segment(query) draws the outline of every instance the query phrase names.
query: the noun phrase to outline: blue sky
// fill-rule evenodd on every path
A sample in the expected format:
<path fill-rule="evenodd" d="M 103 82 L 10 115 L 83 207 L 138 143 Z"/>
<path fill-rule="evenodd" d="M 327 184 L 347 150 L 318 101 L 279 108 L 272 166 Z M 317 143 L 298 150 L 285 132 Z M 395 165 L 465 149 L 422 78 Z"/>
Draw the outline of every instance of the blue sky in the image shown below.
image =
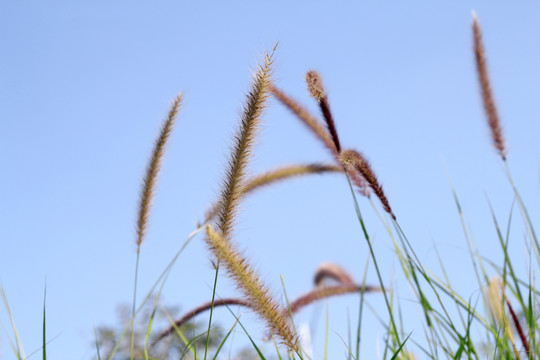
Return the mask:
<path fill-rule="evenodd" d="M 488 63 L 509 149 L 509 162 L 535 223 L 539 218 L 539 154 L 538 150 L 540 74 L 540 4 L 531 2 L 493 4 L 488 1 L 442 3 L 324 2 L 188 2 L 158 1 L 148 4 L 119 1 L 7 1 L 0 4 L 0 162 L 0 276 L 27 353 L 40 346 L 43 288 L 47 284 L 48 335 L 58 337 L 48 346 L 51 358 L 91 359 L 92 324 L 113 324 L 117 304 L 131 301 L 135 255 L 135 221 L 139 187 L 152 144 L 169 104 L 178 92 L 185 91 L 184 103 L 166 154 L 147 239 L 141 250 L 140 295 L 148 290 L 219 191 L 231 141 L 252 72 L 265 51 L 279 42 L 273 74 L 276 84 L 316 112 L 302 81 L 306 70 L 315 69 L 322 73 L 343 145 L 361 150 L 371 161 L 402 227 L 427 266 L 440 273 L 433 246 L 438 246 L 450 274 L 468 296 L 478 292 L 469 265 L 465 239 L 453 201 L 448 173 L 459 195 L 479 247 L 486 256 L 500 260 L 486 195 L 500 220 L 507 218 L 513 197 L 491 143 L 479 97 L 472 52 L 471 9 L 475 9 L 483 27 Z M 313 270 L 323 261 L 339 262 L 359 280 L 367 255 L 345 178 L 335 175 L 296 180 L 262 191 L 244 202 L 235 239 L 276 293 L 280 293 L 280 273 L 284 276 L 291 298 L 310 289 Z M 251 165 L 252 173 L 279 165 L 301 162 L 331 161 L 331 157 L 301 124 L 276 101 L 270 100 Z M 164 291 L 164 301 L 187 309 L 210 299 L 213 274 L 208 253 L 200 237 L 189 246 L 177 264 Z M 412 299 L 387 236 L 368 202 L 360 200 L 386 280 L 395 282 L 404 299 Z M 355 320 L 358 299 L 353 296 L 330 301 L 331 350 L 340 356 L 345 350 L 336 334 L 346 335 L 347 307 Z M 363 345 L 367 354 L 374 354 L 383 329 L 371 315 L 363 326 L 373 330 Z M 217 288 L 221 297 L 237 294 L 231 282 L 222 277 Z M 524 256 L 523 230 L 515 226 L 515 256 Z M 0 353 L 8 359 L 12 357 L 5 331 L 0 337 Z M 310 322 L 323 308 L 304 309 L 298 321 Z M 259 331 L 254 315 L 245 315 L 255 334 Z M 223 311 L 218 321 L 226 325 L 233 320 Z M 370 297 L 369 301 L 380 311 L 382 298 Z M 4 309 L 0 315 L 3 326 L 11 329 Z M 323 345 L 317 338 L 314 345 L 319 356 Z M 377 282 L 372 270 L 368 275 L 369 282 Z"/>

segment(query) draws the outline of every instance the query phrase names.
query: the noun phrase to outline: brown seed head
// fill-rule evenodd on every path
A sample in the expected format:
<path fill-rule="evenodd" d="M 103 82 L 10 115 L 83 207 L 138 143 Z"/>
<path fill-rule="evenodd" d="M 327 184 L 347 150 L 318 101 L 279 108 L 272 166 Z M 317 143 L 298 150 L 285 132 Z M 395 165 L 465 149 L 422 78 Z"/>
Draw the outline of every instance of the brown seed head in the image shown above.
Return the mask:
<path fill-rule="evenodd" d="M 478 77 L 484 109 L 486 114 L 491 132 L 492 140 L 495 147 L 504 161 L 506 160 L 507 149 L 503 135 L 499 117 L 491 86 L 488 72 L 484 46 L 482 40 L 482 35 L 479 23 L 475 13 L 473 11 L 473 31 L 474 49 L 476 65 Z"/>
<path fill-rule="evenodd" d="M 306 75 L 306 80 L 310 94 L 316 99 L 318 103 L 327 126 L 328 131 L 330 134 L 336 150 L 338 154 L 341 152 L 341 147 L 339 139 L 333 118 L 330 108 L 328 97 L 324 89 L 320 75 L 315 71 L 309 71 Z"/>
<path fill-rule="evenodd" d="M 320 74 L 317 72 L 312 70 L 307 72 L 305 77 L 310 95 L 318 101 L 321 101 L 322 98 L 326 97 L 326 93 L 325 93 Z"/>
<path fill-rule="evenodd" d="M 153 151 L 147 166 L 140 194 L 138 213 L 136 243 L 138 253 L 145 237 L 147 229 L 148 221 L 151 205 L 157 182 L 162 160 L 164 155 L 166 143 L 170 136 L 174 124 L 184 95 L 181 92 L 175 99 L 172 104 L 167 117 L 163 123 L 161 130 L 155 142 Z"/>
<path fill-rule="evenodd" d="M 341 152 L 340 157 L 340 161 L 346 170 L 349 171 L 354 169 L 360 173 L 380 200 L 386 212 L 390 214 L 395 221 L 396 218 L 392 210 L 380 184 L 372 169 L 370 164 L 362 154 L 355 150 L 348 149 Z"/>

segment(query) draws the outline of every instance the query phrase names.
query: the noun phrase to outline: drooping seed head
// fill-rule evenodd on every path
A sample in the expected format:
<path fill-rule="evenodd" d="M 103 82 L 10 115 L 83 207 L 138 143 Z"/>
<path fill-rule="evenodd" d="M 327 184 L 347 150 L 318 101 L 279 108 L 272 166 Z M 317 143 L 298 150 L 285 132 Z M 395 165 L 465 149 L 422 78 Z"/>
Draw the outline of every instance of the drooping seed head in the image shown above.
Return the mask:
<path fill-rule="evenodd" d="M 394 214 L 379 182 L 368 161 L 362 154 L 355 150 L 349 149 L 341 151 L 339 159 L 340 161 L 346 171 L 356 170 L 362 175 L 381 202 L 386 212 L 391 215 L 394 220 L 396 219 Z"/>

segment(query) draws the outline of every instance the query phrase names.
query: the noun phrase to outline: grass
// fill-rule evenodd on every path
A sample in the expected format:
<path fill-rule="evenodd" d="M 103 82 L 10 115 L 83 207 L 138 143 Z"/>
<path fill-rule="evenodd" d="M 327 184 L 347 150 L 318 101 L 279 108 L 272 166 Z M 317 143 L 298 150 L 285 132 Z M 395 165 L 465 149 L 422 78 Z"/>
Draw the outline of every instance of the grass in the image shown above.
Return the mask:
<path fill-rule="evenodd" d="M 536 359 L 540 353 L 538 338 L 539 324 L 537 312 L 539 291 L 535 288 L 533 252 L 536 264 L 540 265 L 540 246 L 526 205 L 514 181 L 507 156 L 508 152 L 490 81 L 480 25 L 474 13 L 472 29 L 479 87 L 492 140 L 514 198 L 520 219 L 524 225 L 529 257 L 529 275 L 524 279 L 518 276 L 515 265 L 523 260 L 512 258 L 509 249 L 515 243 L 510 237 L 510 228 L 516 220 L 514 206 L 509 212 L 505 231 L 492 208 L 491 215 L 503 261 L 500 265 L 483 257 L 469 229 L 457 191 L 451 185 L 456 207 L 456 213 L 461 222 L 479 292 L 476 297 L 469 294 L 459 294 L 445 270 L 444 258 L 437 254 L 443 273 L 442 278 L 422 263 L 391 205 L 372 166 L 359 150 L 343 147 L 330 107 L 330 102 L 320 74 L 310 70 L 306 76 L 308 91 L 319 107 L 320 115 L 313 115 L 303 106 L 272 83 L 272 54 L 267 54 L 254 76 L 223 179 L 221 195 L 209 208 L 203 219 L 169 263 L 142 301 L 137 301 L 138 264 L 150 214 L 151 201 L 154 194 L 167 140 L 172 130 L 182 99 L 181 94 L 175 99 L 155 144 L 144 179 L 140 197 L 137 226 L 134 294 L 130 321 L 109 352 L 104 355 L 99 332 L 95 335 L 96 357 L 100 359 L 128 358 L 133 359 L 155 359 L 156 345 L 173 336 L 183 344 L 180 358 L 213 359 L 225 357 L 224 346 L 239 328 L 246 333 L 253 350 L 253 358 L 310 359 L 312 355 L 304 349 L 294 321 L 295 315 L 304 308 L 316 302 L 345 294 L 359 294 L 359 314 L 353 327 L 349 317 L 348 342 L 343 341 L 345 358 L 361 359 L 362 347 L 371 346 L 362 342 L 364 311 L 371 308 L 365 297 L 365 293 L 373 293 L 384 301 L 386 311 L 374 313 L 385 331 L 381 336 L 381 357 L 385 359 L 485 359 Z M 302 176 L 339 172 L 348 179 L 351 195 L 351 210 L 356 212 L 359 226 L 358 233 L 370 248 L 363 278 L 360 284 L 338 264 L 323 264 L 314 275 L 314 288 L 298 298 L 287 298 L 285 282 L 282 277 L 284 302 L 273 292 L 235 243 L 235 227 L 238 205 L 250 194 L 279 182 Z M 332 155 L 335 163 L 298 164 L 269 170 L 248 179 L 246 175 L 258 128 L 267 100 L 271 95 L 298 117 Z M 178 319 L 167 313 L 168 327 L 158 330 L 154 328 L 156 316 L 161 310 L 160 295 L 168 276 L 183 250 L 199 232 L 203 233 L 215 270 L 215 279 L 210 302 L 202 304 Z M 385 228 L 399 262 L 401 272 L 414 297 L 414 302 L 423 322 L 421 331 L 410 328 L 403 316 L 403 303 L 393 283 L 383 277 L 379 265 L 379 256 L 372 245 L 370 226 L 364 219 L 358 195 L 366 197 Z M 230 309 L 230 305 L 239 305 L 258 315 L 258 320 L 273 344 L 269 351 L 253 334 L 258 330 L 246 328 L 238 315 Z M 217 338 L 213 316 L 218 307 L 227 307 L 233 316 L 232 323 L 226 325 L 226 335 L 213 345 L 211 340 Z M 10 344 L 17 359 L 27 359 L 5 292 L 0 287 L 5 309 L 9 315 L 14 339 Z M 239 297 L 223 299 L 216 292 L 223 273 L 234 281 L 238 289 Z M 136 334 L 136 320 L 142 308 L 153 297 L 151 314 L 142 333 L 142 341 Z M 190 335 L 184 329 L 200 314 L 209 311 L 210 317 L 200 333 L 192 326 Z M 323 359 L 339 357 L 328 353 L 329 311 L 327 302 Z M 43 335 L 42 358 L 47 359 L 46 310 L 44 298 L 42 327 Z M 377 274 L 378 286 L 366 285 L 366 275 L 371 265 Z M 351 328 L 356 328 L 356 336 L 351 336 Z M 120 350 L 127 341 L 130 346 Z"/>

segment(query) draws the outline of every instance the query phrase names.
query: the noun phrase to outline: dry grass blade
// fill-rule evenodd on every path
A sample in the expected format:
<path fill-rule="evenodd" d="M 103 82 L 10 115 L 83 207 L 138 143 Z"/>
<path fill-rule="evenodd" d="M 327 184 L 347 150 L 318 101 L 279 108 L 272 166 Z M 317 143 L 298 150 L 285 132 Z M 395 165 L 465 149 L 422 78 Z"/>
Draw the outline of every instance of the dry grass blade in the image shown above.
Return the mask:
<path fill-rule="evenodd" d="M 391 215 L 395 221 L 396 218 L 384 193 L 382 188 L 369 163 L 362 154 L 355 150 L 348 149 L 343 151 L 340 156 L 340 161 L 346 170 L 356 170 L 362 175 L 381 202 L 386 212 Z"/>
<path fill-rule="evenodd" d="M 247 261 L 224 237 L 213 230 L 210 225 L 207 225 L 207 241 L 213 253 L 221 262 L 225 266 L 230 277 L 232 277 L 240 289 L 244 293 L 251 308 L 255 310 L 265 321 L 269 329 L 272 333 L 277 335 L 288 348 L 294 351 L 298 351 L 298 339 L 292 328 L 290 321 L 270 294 L 270 292 L 254 271 Z"/>
<path fill-rule="evenodd" d="M 267 171 L 248 179 L 242 189 L 242 197 L 255 191 L 256 190 L 269 185 L 295 177 L 313 174 L 321 174 L 331 172 L 340 172 L 344 171 L 341 167 L 334 165 L 315 163 L 310 164 L 305 164 L 286 166 Z M 214 204 L 206 211 L 203 223 L 210 222 L 216 215 L 219 203 Z"/>
<path fill-rule="evenodd" d="M 491 132 L 492 139 L 495 146 L 504 162 L 506 159 L 507 151 L 498 113 L 490 82 L 487 66 L 485 51 L 482 40 L 482 35 L 479 23 L 475 13 L 473 11 L 473 26 L 474 48 L 476 66 L 484 109 L 486 114 Z"/>
<path fill-rule="evenodd" d="M 137 254 L 140 250 L 140 247 L 145 237 L 150 209 L 153 196 L 166 144 L 171 132 L 177 115 L 182 101 L 183 94 L 181 92 L 175 99 L 172 104 L 167 117 L 163 124 L 159 135 L 155 142 L 154 148 L 149 162 L 147 166 L 140 195 L 138 213 L 136 242 L 137 248 Z"/>

